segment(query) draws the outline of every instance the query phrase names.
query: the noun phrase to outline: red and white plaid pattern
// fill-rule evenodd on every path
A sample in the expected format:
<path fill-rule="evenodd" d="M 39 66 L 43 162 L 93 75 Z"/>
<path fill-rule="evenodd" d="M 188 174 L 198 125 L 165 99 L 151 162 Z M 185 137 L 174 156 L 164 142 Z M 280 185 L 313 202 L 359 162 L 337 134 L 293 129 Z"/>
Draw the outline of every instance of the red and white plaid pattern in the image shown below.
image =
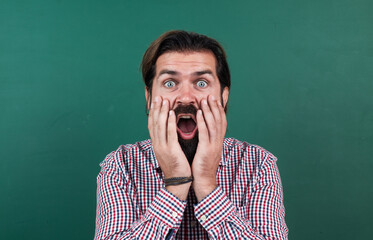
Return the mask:
<path fill-rule="evenodd" d="M 226 138 L 224 142 L 223 151 L 217 174 L 218 187 L 198 204 L 192 187 L 186 201 L 180 200 L 164 188 L 163 175 L 154 154 L 150 140 L 139 142 L 135 144 L 121 145 L 117 150 L 110 153 L 100 165 L 101 170 L 97 178 L 97 209 L 95 239 L 241 239 L 287 239 L 288 231 L 285 221 L 285 213 L 281 181 L 276 162 L 276 158 L 269 152 L 258 146 L 239 141 L 233 138 Z"/>

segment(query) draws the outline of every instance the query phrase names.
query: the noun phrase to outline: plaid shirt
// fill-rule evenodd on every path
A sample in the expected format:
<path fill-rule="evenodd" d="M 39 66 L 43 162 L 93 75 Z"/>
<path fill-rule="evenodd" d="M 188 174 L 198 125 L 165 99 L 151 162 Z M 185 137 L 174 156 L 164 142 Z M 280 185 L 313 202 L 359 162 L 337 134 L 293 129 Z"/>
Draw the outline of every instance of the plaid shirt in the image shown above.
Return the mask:
<path fill-rule="evenodd" d="M 182 201 L 165 189 L 162 172 L 155 157 L 150 140 L 144 141 L 129 145 L 121 145 L 117 150 L 110 153 L 100 165 L 101 170 L 97 178 L 97 209 L 95 239 L 260 239 L 287 239 L 288 231 L 284 218 L 285 214 L 281 181 L 276 162 L 276 158 L 269 152 L 258 146 L 239 141 L 233 138 L 225 138 L 222 155 L 217 174 L 218 187 L 198 203 L 191 187 L 186 201 Z"/>

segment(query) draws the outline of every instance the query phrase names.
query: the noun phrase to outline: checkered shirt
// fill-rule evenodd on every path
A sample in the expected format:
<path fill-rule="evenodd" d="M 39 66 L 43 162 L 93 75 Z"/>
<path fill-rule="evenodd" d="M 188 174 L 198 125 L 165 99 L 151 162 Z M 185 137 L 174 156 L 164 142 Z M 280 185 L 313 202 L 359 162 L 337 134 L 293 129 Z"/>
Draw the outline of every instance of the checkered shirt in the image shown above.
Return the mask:
<path fill-rule="evenodd" d="M 282 184 L 276 163 L 277 159 L 272 154 L 261 147 L 237 140 L 233 138 L 225 138 L 222 155 L 217 174 L 218 187 L 198 203 L 192 187 L 191 187 L 186 201 L 182 201 L 165 189 L 162 171 L 159 166 L 152 148 L 151 140 L 146 140 L 135 144 L 121 145 L 117 150 L 110 153 L 100 165 L 101 170 L 97 178 L 97 205 L 95 239 L 240 239 L 287 239 L 288 231 L 285 221 L 285 212 L 283 201 Z"/>

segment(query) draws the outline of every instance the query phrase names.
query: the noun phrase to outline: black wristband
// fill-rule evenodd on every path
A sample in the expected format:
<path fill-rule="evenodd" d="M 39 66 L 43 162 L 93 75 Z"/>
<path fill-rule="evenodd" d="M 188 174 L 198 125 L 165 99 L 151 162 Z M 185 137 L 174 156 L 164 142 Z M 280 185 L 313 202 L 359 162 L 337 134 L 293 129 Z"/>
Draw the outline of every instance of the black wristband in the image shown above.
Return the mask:
<path fill-rule="evenodd" d="M 164 178 L 165 185 L 166 187 L 172 185 L 179 185 L 187 183 L 193 181 L 193 176 L 188 176 L 190 177 L 176 177 L 165 179 Z"/>

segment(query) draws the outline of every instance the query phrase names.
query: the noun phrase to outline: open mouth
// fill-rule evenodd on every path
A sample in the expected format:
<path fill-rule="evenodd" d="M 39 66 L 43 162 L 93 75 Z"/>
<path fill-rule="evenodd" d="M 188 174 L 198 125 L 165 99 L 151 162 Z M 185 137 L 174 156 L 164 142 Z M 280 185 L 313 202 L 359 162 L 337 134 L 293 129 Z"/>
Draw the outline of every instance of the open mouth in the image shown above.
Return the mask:
<path fill-rule="evenodd" d="M 177 118 L 177 131 L 180 137 L 186 140 L 192 139 L 195 135 L 197 131 L 197 126 L 195 116 L 192 114 L 179 114 Z"/>

